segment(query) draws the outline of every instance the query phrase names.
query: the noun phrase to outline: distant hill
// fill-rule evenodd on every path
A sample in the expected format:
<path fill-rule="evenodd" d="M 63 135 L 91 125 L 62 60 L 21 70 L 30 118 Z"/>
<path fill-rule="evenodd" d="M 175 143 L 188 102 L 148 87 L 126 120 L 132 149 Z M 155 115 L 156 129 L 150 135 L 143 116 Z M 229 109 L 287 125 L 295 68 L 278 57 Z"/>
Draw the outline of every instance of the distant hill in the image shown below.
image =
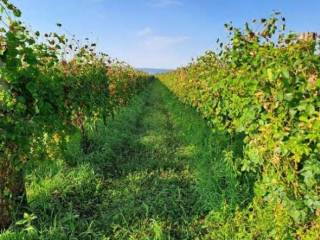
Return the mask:
<path fill-rule="evenodd" d="M 148 68 L 137 68 L 137 70 L 145 72 L 150 74 L 154 74 L 165 73 L 173 70 L 169 69 L 164 69 Z"/>

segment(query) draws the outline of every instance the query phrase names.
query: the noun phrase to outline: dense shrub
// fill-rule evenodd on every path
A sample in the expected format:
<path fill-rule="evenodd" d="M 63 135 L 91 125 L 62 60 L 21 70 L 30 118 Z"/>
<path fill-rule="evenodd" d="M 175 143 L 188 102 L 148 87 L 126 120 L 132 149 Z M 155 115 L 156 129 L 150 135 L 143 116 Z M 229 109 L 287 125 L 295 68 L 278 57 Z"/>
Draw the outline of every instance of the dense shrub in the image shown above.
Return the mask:
<path fill-rule="evenodd" d="M 73 39 L 69 39 L 64 35 L 53 33 L 45 34 L 41 36 L 39 32 L 32 32 L 25 27 L 19 19 L 21 12 L 7 0 L 1 0 L 0 5 L 1 14 L 0 43 L 0 229 L 8 225 L 11 221 L 12 212 L 17 211 L 23 212 L 18 206 L 24 205 L 25 199 L 23 176 L 23 169 L 27 161 L 34 158 L 39 151 L 43 153 L 48 151 L 43 143 L 60 144 L 64 141 L 66 136 L 78 131 L 82 134 L 83 140 L 86 144 L 85 125 L 87 121 L 93 122 L 99 119 L 106 121 L 107 117 L 112 114 L 118 106 L 123 105 L 150 80 L 148 76 L 111 59 L 105 54 L 96 54 L 94 43 L 81 46 Z M 61 23 L 56 25 L 61 28 Z"/>
<path fill-rule="evenodd" d="M 162 82 L 184 102 L 195 107 L 213 128 L 226 129 L 231 135 L 244 134 L 244 158 L 233 159 L 232 166 L 239 177 L 248 172 L 255 173 L 257 177 L 255 181 L 254 198 L 246 209 L 238 210 L 233 217 L 222 217 L 216 214 L 207 222 L 213 229 L 207 238 L 218 239 L 317 239 L 307 236 L 315 236 L 320 230 L 319 220 L 320 210 L 320 157 L 320 82 L 319 78 L 320 64 L 320 57 L 316 50 L 318 45 L 314 39 L 299 39 L 296 34 L 285 32 L 285 19 L 276 13 L 268 19 L 254 20 L 252 24 L 246 23 L 244 30 L 227 24 L 225 25 L 230 34 L 230 41 L 225 45 L 221 44 L 221 51 L 217 53 L 210 51 L 186 67 L 159 76 Z M 252 29 L 263 29 L 256 32 Z"/>

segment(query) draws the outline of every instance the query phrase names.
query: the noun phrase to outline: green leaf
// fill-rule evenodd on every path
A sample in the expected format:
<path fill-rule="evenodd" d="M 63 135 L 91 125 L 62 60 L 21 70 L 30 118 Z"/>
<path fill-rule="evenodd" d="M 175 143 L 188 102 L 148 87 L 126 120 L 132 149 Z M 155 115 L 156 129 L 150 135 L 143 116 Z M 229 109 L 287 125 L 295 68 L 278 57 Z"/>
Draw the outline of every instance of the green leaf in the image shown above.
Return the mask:
<path fill-rule="evenodd" d="M 290 74 L 288 70 L 286 69 L 284 70 L 282 70 L 282 75 L 285 79 L 289 79 L 290 78 Z"/>

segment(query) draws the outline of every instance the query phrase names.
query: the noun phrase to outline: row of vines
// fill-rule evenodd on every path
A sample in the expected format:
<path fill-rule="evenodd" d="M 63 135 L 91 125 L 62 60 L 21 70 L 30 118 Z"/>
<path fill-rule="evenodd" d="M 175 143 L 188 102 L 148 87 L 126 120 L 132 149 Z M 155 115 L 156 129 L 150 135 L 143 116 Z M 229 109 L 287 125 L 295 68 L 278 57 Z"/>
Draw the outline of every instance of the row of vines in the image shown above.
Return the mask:
<path fill-rule="evenodd" d="M 160 80 L 185 103 L 193 106 L 208 122 L 213 129 L 222 129 L 234 137 L 243 136 L 243 156 L 228 161 L 234 170 L 239 179 L 250 179 L 253 189 L 252 199 L 245 205 L 241 204 L 229 215 L 211 217 L 210 239 L 319 239 L 320 227 L 320 77 L 320 56 L 318 52 L 318 44 L 314 35 L 310 34 L 301 38 L 297 35 L 286 30 L 285 18 L 281 17 L 277 12 L 268 19 L 260 19 L 246 24 L 244 28 L 238 28 L 226 23 L 230 41 L 226 44 L 220 43 L 220 52 L 208 52 L 186 67 L 159 76 Z"/>
<path fill-rule="evenodd" d="M 23 214 L 27 205 L 23 176 L 23 172 L 27 162 L 43 157 L 47 150 L 43 143 L 45 137 L 51 144 L 62 145 L 67 136 L 76 132 L 81 132 L 84 143 L 86 139 L 85 126 L 87 122 L 103 121 L 105 122 L 116 113 L 118 108 L 127 103 L 133 95 L 142 89 L 150 79 L 149 76 L 115 60 L 110 59 L 106 54 L 96 52 L 94 43 L 81 44 L 72 38 L 68 39 L 65 35 L 54 33 L 42 34 L 28 30 L 20 20 L 21 11 L 6 0 L 0 0 L 1 21 L 0 32 L 0 229 L 7 227 L 19 214 Z M 61 28 L 61 23 L 56 25 Z"/>

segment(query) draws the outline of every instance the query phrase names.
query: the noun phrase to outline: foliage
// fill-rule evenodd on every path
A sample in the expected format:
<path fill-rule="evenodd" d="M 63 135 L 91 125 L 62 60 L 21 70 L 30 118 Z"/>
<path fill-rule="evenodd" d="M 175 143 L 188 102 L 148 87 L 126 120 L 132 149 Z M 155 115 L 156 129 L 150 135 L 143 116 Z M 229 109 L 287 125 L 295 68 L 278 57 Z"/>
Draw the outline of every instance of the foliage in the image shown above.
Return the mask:
<path fill-rule="evenodd" d="M 269 19 L 254 20 L 252 24 L 247 23 L 243 30 L 226 23 L 230 36 L 230 41 L 225 45 L 221 43 L 220 53 L 209 52 L 188 66 L 159 76 L 163 83 L 184 102 L 195 107 L 214 129 L 226 129 L 231 135 L 244 134 L 244 157 L 231 158 L 232 165 L 240 178 L 247 173 L 254 173 L 257 177 L 255 182 L 254 199 L 247 209 L 239 210 L 233 218 L 224 220 L 224 227 L 231 227 L 230 235 L 226 235 L 223 239 L 285 239 L 302 238 L 310 231 L 319 231 L 318 226 L 320 202 L 319 193 L 320 163 L 319 159 L 320 143 L 320 82 L 319 78 L 320 58 L 316 51 L 316 43 L 311 39 L 300 39 L 294 34 L 285 32 L 285 19 L 275 12 Z M 211 239 L 218 239 L 218 235 L 212 234 Z M 220 226 L 216 233 L 224 230 Z M 256 32 L 252 29 L 262 29 Z"/>
<path fill-rule="evenodd" d="M 26 162 L 31 159 L 36 159 L 39 152 L 46 153 L 48 146 L 43 146 L 44 138 L 53 140 L 45 141 L 53 145 L 62 144 L 68 136 L 80 130 L 84 141 L 86 144 L 85 127 L 86 122 L 95 122 L 101 119 L 105 122 L 108 116 L 113 114 L 116 108 L 127 103 L 131 97 L 145 86 L 150 77 L 110 58 L 105 54 L 95 52 L 95 43 L 81 46 L 78 41 L 56 33 L 47 33 L 42 36 L 39 32 L 32 32 L 23 25 L 19 19 L 21 12 L 7 0 L 1 0 L 0 5 L 1 18 L 0 39 L 0 159 L 0 208 L 4 199 L 14 198 L 13 189 L 17 188 L 15 179 L 10 180 L 9 176 L 13 176 L 15 172 L 23 171 Z M 2 225 L 0 216 L 0 227 Z M 58 27 L 63 26 L 58 23 Z"/>

